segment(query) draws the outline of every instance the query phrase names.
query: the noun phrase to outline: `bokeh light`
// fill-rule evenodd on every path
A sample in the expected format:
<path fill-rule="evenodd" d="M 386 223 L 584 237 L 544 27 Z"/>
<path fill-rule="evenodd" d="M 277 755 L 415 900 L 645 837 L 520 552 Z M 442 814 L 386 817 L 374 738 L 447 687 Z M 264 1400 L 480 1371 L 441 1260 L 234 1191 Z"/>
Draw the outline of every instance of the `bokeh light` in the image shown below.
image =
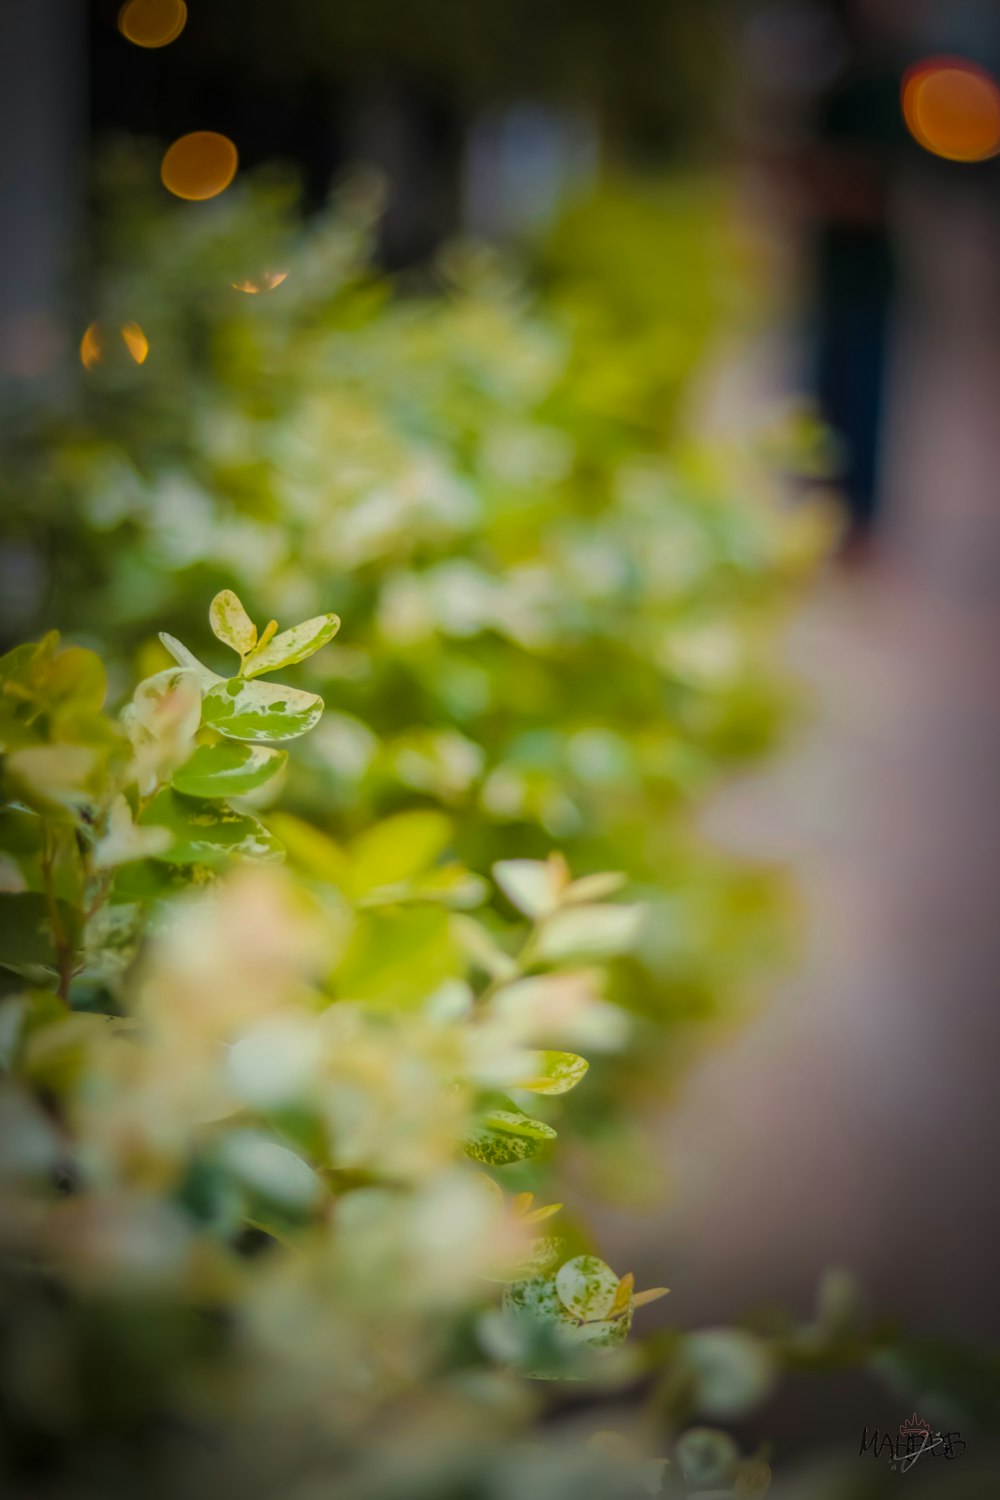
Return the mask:
<path fill-rule="evenodd" d="M 179 37 L 187 22 L 187 7 L 183 0 L 128 0 L 119 13 L 118 26 L 123 36 L 136 45 L 148 49 L 160 48 L 169 44 Z"/>
<path fill-rule="evenodd" d="M 946 159 L 961 162 L 982 161 L 1000 153 L 1000 87 L 986 70 L 962 58 L 940 57 L 926 60 L 908 70 L 902 84 L 902 107 L 907 126 L 917 142 L 927 150 Z"/>
<path fill-rule="evenodd" d="M 275 272 L 266 270 L 258 279 L 249 279 L 232 283 L 234 289 L 246 294 L 251 295 L 272 290 L 279 286 L 287 279 L 288 271 Z"/>
<path fill-rule="evenodd" d="M 133 321 L 124 325 L 121 330 L 122 338 L 129 353 L 134 361 L 140 365 L 144 363 L 149 353 L 149 342 L 143 330 L 139 324 Z"/>
<path fill-rule="evenodd" d="M 233 180 L 238 166 L 238 154 L 233 142 L 223 135 L 208 131 L 199 131 L 180 137 L 165 153 L 161 166 L 161 179 L 168 190 L 180 198 L 193 201 L 210 199 L 225 190 Z"/>
<path fill-rule="evenodd" d="M 79 352 L 81 361 L 85 369 L 89 370 L 94 368 L 101 360 L 103 356 L 103 344 L 97 324 L 92 322 L 86 329 L 81 340 Z"/>

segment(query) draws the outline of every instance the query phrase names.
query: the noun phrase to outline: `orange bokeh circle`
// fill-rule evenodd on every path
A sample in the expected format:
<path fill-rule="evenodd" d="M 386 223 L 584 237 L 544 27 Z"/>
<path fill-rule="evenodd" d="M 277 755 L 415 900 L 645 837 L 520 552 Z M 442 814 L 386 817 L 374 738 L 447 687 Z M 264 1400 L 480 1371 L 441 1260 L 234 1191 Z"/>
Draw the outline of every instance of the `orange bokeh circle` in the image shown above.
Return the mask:
<path fill-rule="evenodd" d="M 235 146 L 226 136 L 213 132 L 201 131 L 183 136 L 173 143 L 164 155 L 161 167 L 161 180 L 170 192 L 186 200 L 199 201 L 211 198 L 225 190 L 233 180 L 238 166 L 238 154 Z"/>
<path fill-rule="evenodd" d="M 130 0 L 120 8 L 118 26 L 123 36 L 136 45 L 148 49 L 160 48 L 174 41 L 182 33 L 187 21 L 187 6 L 183 0 Z"/>
<path fill-rule="evenodd" d="M 913 137 L 927 150 L 943 158 L 959 162 L 973 162 L 985 160 L 1000 153 L 1000 87 L 986 70 L 962 58 L 941 57 L 927 60 L 908 70 L 903 80 L 901 95 L 904 118 Z"/>

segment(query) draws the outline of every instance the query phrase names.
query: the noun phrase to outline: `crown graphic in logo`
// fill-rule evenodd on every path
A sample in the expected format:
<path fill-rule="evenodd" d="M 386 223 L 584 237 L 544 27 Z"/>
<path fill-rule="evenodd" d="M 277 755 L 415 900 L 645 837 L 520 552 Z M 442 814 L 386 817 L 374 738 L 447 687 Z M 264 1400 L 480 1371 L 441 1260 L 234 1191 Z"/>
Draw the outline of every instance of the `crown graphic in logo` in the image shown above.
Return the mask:
<path fill-rule="evenodd" d="M 899 1428 L 899 1435 L 903 1437 L 912 1436 L 929 1437 L 931 1429 L 927 1420 L 919 1419 L 915 1411 L 910 1418 L 904 1419 Z"/>

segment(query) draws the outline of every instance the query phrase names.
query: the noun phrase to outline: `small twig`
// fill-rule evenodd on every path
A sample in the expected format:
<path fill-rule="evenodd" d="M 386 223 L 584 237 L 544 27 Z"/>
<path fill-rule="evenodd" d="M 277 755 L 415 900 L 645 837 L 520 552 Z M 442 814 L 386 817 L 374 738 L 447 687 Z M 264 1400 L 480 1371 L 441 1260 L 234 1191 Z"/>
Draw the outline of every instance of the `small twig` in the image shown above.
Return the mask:
<path fill-rule="evenodd" d="M 69 989 L 74 970 L 74 947 L 63 926 L 54 887 L 53 868 L 55 853 L 53 849 L 48 826 L 43 823 L 43 849 L 41 859 L 41 870 L 57 964 L 58 984 L 57 993 L 68 1007 L 69 1001 Z"/>

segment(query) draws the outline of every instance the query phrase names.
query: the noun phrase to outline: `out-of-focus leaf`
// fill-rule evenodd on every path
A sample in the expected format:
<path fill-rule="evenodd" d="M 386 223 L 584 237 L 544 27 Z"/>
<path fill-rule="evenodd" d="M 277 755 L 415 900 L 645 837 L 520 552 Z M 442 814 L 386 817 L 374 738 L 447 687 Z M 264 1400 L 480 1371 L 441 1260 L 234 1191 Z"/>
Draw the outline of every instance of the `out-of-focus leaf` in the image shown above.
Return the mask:
<path fill-rule="evenodd" d="M 607 958 L 626 951 L 634 945 L 645 915 L 643 908 L 636 906 L 573 906 L 553 913 L 543 926 L 536 947 L 538 957 L 548 961 L 561 961 L 571 958 Z"/>
<path fill-rule="evenodd" d="M 133 718 L 150 734 L 157 737 L 167 732 L 174 732 L 182 739 L 191 737 L 199 727 L 201 713 L 201 679 L 199 672 L 189 667 L 168 668 L 145 679 L 136 688 L 131 705 Z"/>
<path fill-rule="evenodd" d="M 237 1179 L 247 1188 L 281 1209 L 302 1211 L 313 1207 L 322 1197 L 322 1184 L 310 1166 L 297 1155 L 262 1132 L 247 1129 L 229 1132 L 220 1147 L 220 1158 Z"/>
<path fill-rule="evenodd" d="M 739 1453 L 734 1441 L 727 1433 L 705 1427 L 692 1427 L 678 1438 L 674 1451 L 675 1458 L 686 1479 L 700 1487 L 713 1483 L 722 1483 L 730 1478 L 739 1458 Z"/>
<path fill-rule="evenodd" d="M 69 1087 L 85 1068 L 94 1043 L 110 1032 L 114 1022 L 108 1016 L 82 1013 L 64 1013 L 59 1018 L 31 1030 L 26 1039 L 20 1066 L 25 1076 L 36 1085 L 60 1092 Z"/>
<path fill-rule="evenodd" d="M 27 747 L 14 751 L 7 756 L 4 765 L 5 775 L 11 789 L 20 800 L 40 809 L 81 807 L 95 792 L 94 774 L 100 762 L 99 751 L 82 745 L 55 744 Z"/>
<path fill-rule="evenodd" d="M 303 873 L 318 880 L 331 883 L 341 889 L 346 889 L 350 881 L 350 857 L 339 844 L 312 824 L 283 811 L 268 813 L 268 823 L 286 849 L 289 862 Z"/>
<path fill-rule="evenodd" d="M 767 1345 L 759 1338 L 743 1330 L 721 1328 L 701 1331 L 689 1336 L 685 1342 L 682 1356 L 683 1364 L 696 1378 L 698 1409 L 709 1417 L 727 1421 L 741 1417 L 766 1397 L 773 1387 L 776 1377 L 774 1362 Z"/>
<path fill-rule="evenodd" d="M 51 632 L 39 642 L 17 647 L 0 659 L 0 747 L 7 750 L 55 742 L 89 743 L 107 741 L 110 728 L 100 714 L 107 688 L 106 673 L 100 658 L 93 652 L 75 646 L 60 650 L 58 632 Z"/>
<path fill-rule="evenodd" d="M 107 869 L 164 853 L 172 845 L 172 835 L 168 829 L 160 827 L 136 827 L 130 806 L 124 796 L 119 796 L 112 806 L 105 835 L 96 845 L 94 855 L 94 868 Z"/>
<path fill-rule="evenodd" d="M 762 1500 L 770 1488 L 772 1480 L 772 1470 L 765 1460 L 753 1458 L 741 1460 L 737 1466 L 733 1494 L 736 1500 Z"/>
<path fill-rule="evenodd" d="M 601 872 L 575 880 L 566 888 L 562 901 L 578 904 L 600 901 L 615 893 L 626 883 L 627 877 L 621 872 Z"/>
<path fill-rule="evenodd" d="M 557 1095 L 567 1092 L 578 1084 L 587 1072 L 589 1064 L 586 1059 L 569 1052 L 548 1050 L 535 1052 L 532 1058 L 533 1070 L 531 1074 L 517 1080 L 516 1087 L 544 1095 Z"/>
<path fill-rule="evenodd" d="M 383 887 L 391 887 L 405 883 L 428 870 L 448 843 L 452 833 L 452 822 L 443 814 L 432 810 L 417 810 L 393 816 L 378 823 L 357 838 L 351 846 L 352 886 L 356 896 L 366 895 Z"/>
<path fill-rule="evenodd" d="M 512 980 L 518 973 L 518 967 L 514 959 L 501 948 L 492 935 L 480 922 L 472 918 L 456 917 L 453 921 L 453 930 L 459 944 L 471 963 L 495 980 Z"/>
<path fill-rule="evenodd" d="M 50 910 L 46 897 L 38 892 L 0 893 L 0 966 L 20 973 L 35 967 L 56 968 L 56 954 L 51 927 Z M 67 941 L 75 945 L 79 936 L 79 913 L 69 902 L 58 900 L 56 904 L 57 917 Z"/>
<path fill-rule="evenodd" d="M 362 909 L 356 915 L 351 940 L 335 975 L 337 992 L 346 999 L 364 999 L 387 1008 L 409 1009 L 423 1006 L 429 996 L 455 976 L 457 958 L 450 913 L 440 905 L 425 903 Z"/>
<path fill-rule="evenodd" d="M 557 1262 L 565 1244 L 565 1240 L 558 1236 L 541 1236 L 529 1242 L 518 1259 L 509 1264 L 493 1268 L 487 1275 L 488 1280 L 509 1283 L 529 1278 L 540 1274 L 548 1270 Z"/>
<path fill-rule="evenodd" d="M 560 869 L 554 862 L 519 859 L 499 861 L 492 869 L 498 885 L 511 902 L 528 917 L 537 919 L 555 910 L 564 882 L 560 878 Z"/>

